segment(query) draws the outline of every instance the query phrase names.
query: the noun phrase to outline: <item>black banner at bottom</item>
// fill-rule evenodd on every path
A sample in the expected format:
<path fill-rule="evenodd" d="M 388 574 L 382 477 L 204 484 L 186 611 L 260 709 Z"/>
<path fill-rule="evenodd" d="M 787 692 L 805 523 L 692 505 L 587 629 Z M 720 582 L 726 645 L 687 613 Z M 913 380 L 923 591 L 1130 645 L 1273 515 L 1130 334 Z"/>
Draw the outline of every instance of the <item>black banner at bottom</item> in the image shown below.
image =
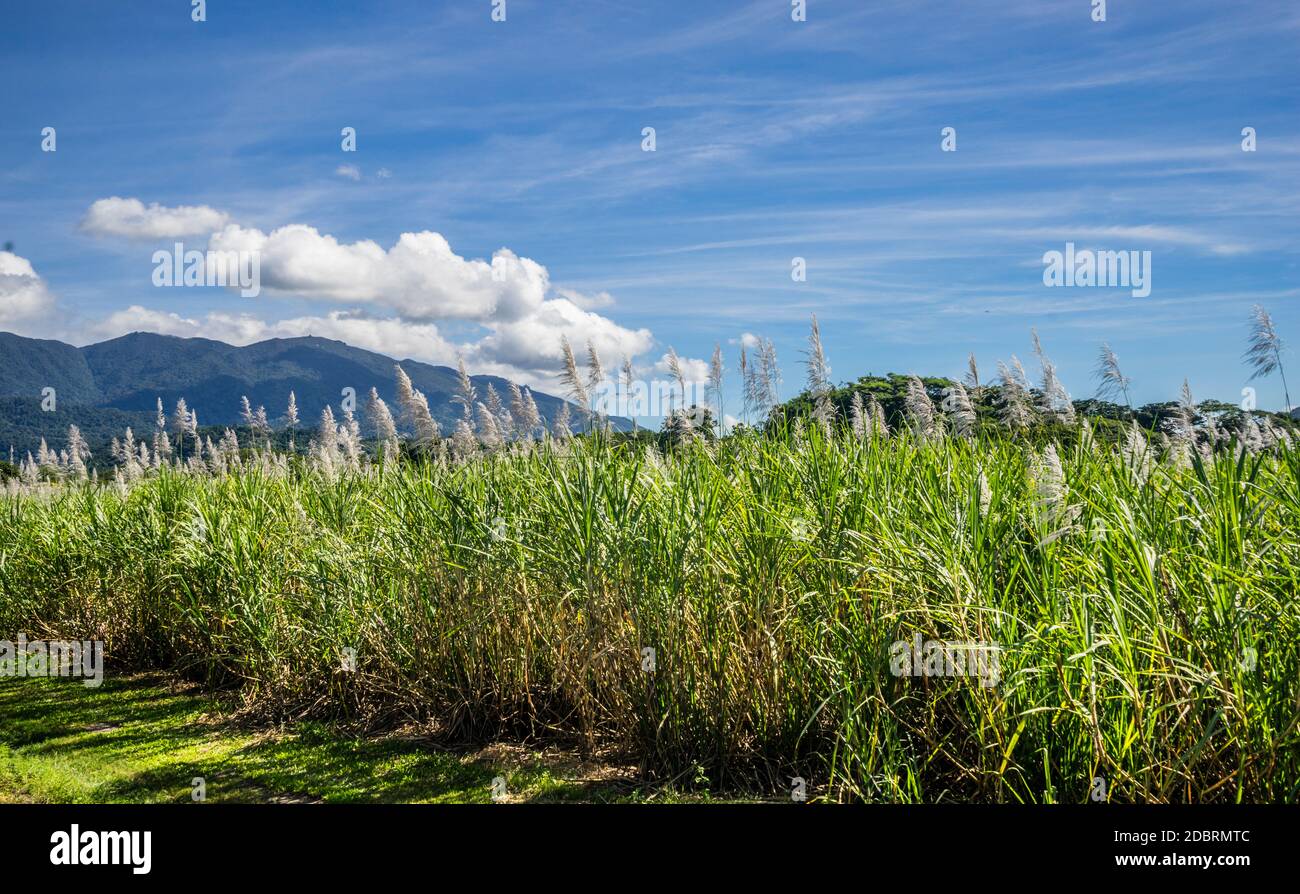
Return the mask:
<path fill-rule="evenodd" d="M 664 874 L 684 881 L 714 875 L 732 882 L 789 875 L 810 880 L 826 873 L 860 875 L 876 866 L 907 870 L 926 880 L 974 880 L 998 873 L 1043 870 L 1095 879 L 1099 874 L 1157 879 L 1186 878 L 1192 873 L 1223 880 L 1262 870 L 1278 873 L 1296 865 L 1293 848 L 1295 808 L 1270 806 L 1057 807 L 748 805 L 628 806 L 492 805 L 474 806 L 326 805 L 72 806 L 18 805 L 0 807 L 0 848 L 6 871 L 20 878 L 114 879 L 128 883 L 262 879 L 340 883 L 350 879 L 378 881 L 392 872 L 478 874 L 493 882 L 552 879 L 620 871 L 613 879 Z"/>

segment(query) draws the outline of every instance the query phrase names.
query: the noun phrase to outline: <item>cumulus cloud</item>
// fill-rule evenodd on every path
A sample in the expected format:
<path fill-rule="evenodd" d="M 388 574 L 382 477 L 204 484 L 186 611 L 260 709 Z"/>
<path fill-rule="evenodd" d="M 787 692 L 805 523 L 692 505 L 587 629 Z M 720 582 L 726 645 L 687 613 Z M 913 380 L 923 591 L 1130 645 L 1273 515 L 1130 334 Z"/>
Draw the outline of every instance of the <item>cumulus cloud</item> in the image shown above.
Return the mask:
<path fill-rule="evenodd" d="M 353 346 L 400 359 L 408 358 L 453 367 L 461 354 L 475 374 L 495 374 L 554 393 L 559 389 L 558 374 L 563 365 L 559 338 L 566 335 L 573 344 L 585 347 L 589 339 L 611 367 L 625 354 L 636 357 L 654 345 L 649 329 L 629 330 L 601 316 L 580 310 L 564 299 L 549 300 L 534 316 L 489 328 L 485 335 L 462 342 L 451 341 L 434 323 L 419 323 L 398 318 L 376 318 L 350 311 L 335 311 L 323 316 L 302 316 L 268 322 L 254 315 L 217 312 L 191 316 L 133 305 L 83 327 L 80 340 L 94 343 L 133 332 L 144 331 L 183 337 L 204 337 L 242 346 L 267 339 L 315 336 L 339 340 Z M 683 360 L 689 379 L 708 366 L 699 360 Z"/>
<path fill-rule="evenodd" d="M 23 330 L 23 334 L 51 328 L 52 318 L 55 307 L 55 298 L 27 259 L 7 251 L 0 251 L 0 329 Z"/>
<path fill-rule="evenodd" d="M 203 337 L 238 345 L 243 345 L 273 337 L 267 323 L 251 316 L 210 313 L 200 318 L 184 317 L 176 313 L 150 309 L 137 305 L 132 305 L 86 326 L 83 339 L 94 342 L 115 338 L 133 332 L 147 332 L 184 337 Z"/>
<path fill-rule="evenodd" d="M 571 289 L 559 288 L 555 293 L 560 297 L 567 299 L 580 308 L 587 310 L 612 306 L 615 302 L 614 297 L 605 291 L 590 295 L 584 294 Z"/>
<path fill-rule="evenodd" d="M 268 339 L 311 335 L 333 339 L 400 359 L 409 358 L 440 365 L 453 365 L 460 354 L 476 374 L 495 374 L 554 392 L 563 363 L 559 338 L 566 335 L 572 343 L 583 347 L 590 340 L 610 366 L 621 357 L 642 354 L 654 344 L 649 329 L 630 330 L 596 314 L 580 310 L 565 299 L 553 299 L 531 317 L 488 328 L 486 335 L 460 343 L 449 340 L 434 323 L 419 323 L 399 318 L 373 318 L 356 312 L 336 311 L 323 316 L 303 316 L 267 322 L 253 315 L 213 312 L 200 316 L 190 316 L 133 305 L 89 325 L 82 334 L 86 341 L 101 341 L 139 330 L 183 337 L 205 337 L 241 346 Z M 696 363 L 706 368 L 702 361 L 683 361 L 689 376 L 694 376 Z"/>
<path fill-rule="evenodd" d="M 353 346 L 401 359 L 410 358 L 438 364 L 452 364 L 459 348 L 444 338 L 433 324 L 414 324 L 398 319 L 372 319 L 337 311 L 324 316 L 304 316 L 275 321 L 265 321 L 252 315 L 212 312 L 200 317 L 186 317 L 179 314 L 133 305 L 92 324 L 86 335 L 93 340 L 109 339 L 139 330 L 183 337 L 203 337 L 238 345 L 245 345 L 273 338 L 316 336 L 345 342 Z"/>
<path fill-rule="evenodd" d="M 346 310 L 269 322 L 249 314 L 209 313 L 195 318 L 134 305 L 88 326 L 86 335 L 100 340 L 140 329 L 190 337 L 204 336 L 242 345 L 267 338 L 314 334 L 390 355 L 449 365 L 460 352 L 476 372 L 492 372 L 541 387 L 552 386 L 562 365 L 561 336 L 584 348 L 589 340 L 612 367 L 624 356 L 637 357 L 655 346 L 650 330 L 627 328 L 593 310 L 615 303 L 609 292 L 588 293 L 553 287 L 546 267 L 502 247 L 489 260 L 461 257 L 436 231 L 406 232 L 388 249 L 372 240 L 345 242 L 305 224 L 291 224 L 266 232 L 227 221 L 211 232 L 208 253 L 256 253 L 262 293 L 348 304 Z M 87 217 L 105 218 L 115 203 L 133 203 L 139 211 L 148 212 L 137 200 L 107 199 L 95 203 Z M 437 325 L 446 321 L 457 321 L 463 342 L 449 342 Z M 687 361 L 688 374 L 702 378 L 708 370 L 704 361 Z"/>
<path fill-rule="evenodd" d="M 444 237 L 435 232 L 403 233 L 394 246 L 386 250 L 371 239 L 346 244 L 307 225 L 293 224 L 266 233 L 232 224 L 212 236 L 208 248 L 219 251 L 257 251 L 261 258 L 261 288 L 312 298 L 380 304 L 407 318 L 416 320 L 457 319 L 479 321 L 521 319 L 540 308 L 550 287 L 547 269 L 529 258 L 521 258 L 507 249 L 497 250 L 490 262 L 457 256 Z"/>
<path fill-rule="evenodd" d="M 545 301 L 536 311 L 523 318 L 494 324 L 491 333 L 473 346 L 474 354 L 486 361 L 528 371 L 540 375 L 557 372 L 562 364 L 561 336 L 567 337 L 572 344 L 582 347 L 590 341 L 609 366 L 626 354 L 629 358 L 641 354 L 653 347 L 653 337 L 649 329 L 628 329 L 603 316 L 581 309 L 564 297 Z"/>
<path fill-rule="evenodd" d="M 81 222 L 82 229 L 92 234 L 140 239 L 173 238 L 194 235 L 207 235 L 221 229 L 228 221 L 228 214 L 205 205 L 168 207 L 155 203 L 145 206 L 139 199 L 112 197 L 94 201 Z"/>
<path fill-rule="evenodd" d="M 502 247 L 488 260 L 467 258 L 455 253 L 443 235 L 429 231 L 404 233 L 387 249 L 370 239 L 347 243 L 305 224 L 291 224 L 267 232 L 225 221 L 225 216 L 206 207 L 166 209 L 156 205 L 147 208 L 137 199 L 109 198 L 93 203 L 83 226 L 95 232 L 134 235 L 144 233 L 174 235 L 180 232 L 179 218 L 218 215 L 219 224 L 210 229 L 209 251 L 256 253 L 259 259 L 262 289 L 307 298 L 378 305 L 403 318 L 416 321 L 461 320 L 488 323 L 505 323 L 611 306 L 615 301 L 607 291 L 588 295 L 571 289 L 553 289 L 545 266 Z M 543 311 L 551 293 L 567 304 Z"/>
<path fill-rule="evenodd" d="M 706 360 L 679 356 L 678 361 L 685 380 L 688 384 L 703 384 L 708 380 L 709 364 Z M 668 359 L 669 355 L 665 353 L 651 368 L 652 372 L 658 376 L 668 378 L 672 376 L 669 366 Z"/>
<path fill-rule="evenodd" d="M 351 164 L 340 164 L 335 171 L 336 175 L 355 181 L 360 181 L 362 175 L 358 166 Z"/>

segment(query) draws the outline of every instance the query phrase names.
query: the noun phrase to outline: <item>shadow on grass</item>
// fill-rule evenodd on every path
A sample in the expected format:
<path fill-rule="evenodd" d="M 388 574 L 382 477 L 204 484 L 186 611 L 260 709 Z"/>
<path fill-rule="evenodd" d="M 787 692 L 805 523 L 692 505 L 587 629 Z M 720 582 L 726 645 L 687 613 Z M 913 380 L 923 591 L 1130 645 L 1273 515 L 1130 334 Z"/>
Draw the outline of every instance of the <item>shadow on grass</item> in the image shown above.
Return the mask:
<path fill-rule="evenodd" d="M 405 737 L 358 738 L 320 724 L 303 723 L 272 730 L 250 730 L 225 722 L 219 698 L 174 688 L 164 675 L 109 679 L 100 688 L 88 688 L 73 680 L 0 680 L 0 798 L 92 802 L 190 802 L 195 778 L 203 778 L 208 802 L 303 803 L 490 802 L 493 778 L 505 776 L 511 801 L 604 801 L 625 799 L 633 788 L 623 780 L 571 780 L 559 778 L 545 762 L 485 760 L 481 753 L 441 748 L 430 741 Z"/>

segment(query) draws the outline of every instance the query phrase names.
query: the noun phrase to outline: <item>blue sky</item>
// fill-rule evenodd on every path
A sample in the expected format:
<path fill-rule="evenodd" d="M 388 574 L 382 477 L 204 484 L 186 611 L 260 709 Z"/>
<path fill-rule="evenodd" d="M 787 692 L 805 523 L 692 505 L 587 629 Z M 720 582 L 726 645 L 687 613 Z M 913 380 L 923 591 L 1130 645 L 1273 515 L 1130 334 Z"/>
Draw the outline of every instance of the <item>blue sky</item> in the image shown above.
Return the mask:
<path fill-rule="evenodd" d="M 1108 340 L 1133 380 L 1136 402 L 1173 399 L 1186 376 L 1196 396 L 1236 400 L 1249 375 L 1241 361 L 1251 304 L 1266 305 L 1284 338 L 1300 342 L 1298 226 L 1300 219 L 1300 8 L 1292 2 L 1107 3 L 1106 22 L 1093 22 L 1091 0 L 969 2 L 808 0 L 806 22 L 792 22 L 790 0 L 651 2 L 506 0 L 506 22 L 491 21 L 492 0 L 303 4 L 210 0 L 205 22 L 192 22 L 188 2 L 98 3 L 4 4 L 0 67 L 5 85 L 0 141 L 0 240 L 15 243 L 0 271 L 0 329 L 84 343 L 141 329 L 242 341 L 312 332 L 392 354 L 494 372 L 553 388 L 562 333 L 579 346 L 592 337 L 612 368 L 626 351 L 649 379 L 670 344 L 684 357 L 706 360 L 717 342 L 725 349 L 734 407 L 738 342 L 746 332 L 774 339 L 785 371 L 784 395 L 797 393 L 809 314 L 818 314 L 835 381 L 888 371 L 957 376 L 973 350 L 986 377 L 1014 353 L 1027 360 L 1035 326 L 1075 398 L 1091 396 L 1097 345 Z M 224 288 L 155 288 L 152 253 L 179 240 L 188 248 L 259 247 L 264 291 L 253 299 Z M 1152 291 L 1044 287 L 1042 255 L 1069 242 L 1083 248 L 1151 252 Z M 1282 406 L 1279 381 L 1256 382 L 1261 407 Z M 57 152 L 41 152 L 41 128 L 56 127 Z M 341 128 L 356 128 L 357 152 L 341 152 Z M 940 150 L 942 128 L 956 128 L 957 152 Z M 1258 151 L 1242 152 L 1242 128 L 1256 128 Z M 807 282 L 791 281 L 792 258 L 806 258 Z M 656 128 L 656 152 L 642 151 L 642 128 Z"/>

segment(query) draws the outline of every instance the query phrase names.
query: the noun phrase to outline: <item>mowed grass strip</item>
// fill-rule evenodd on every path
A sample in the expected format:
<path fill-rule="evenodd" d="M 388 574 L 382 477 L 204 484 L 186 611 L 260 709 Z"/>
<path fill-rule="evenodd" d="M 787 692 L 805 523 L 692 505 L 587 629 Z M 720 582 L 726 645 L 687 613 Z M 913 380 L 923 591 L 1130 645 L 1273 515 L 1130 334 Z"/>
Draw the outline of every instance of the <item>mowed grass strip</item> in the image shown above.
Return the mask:
<path fill-rule="evenodd" d="M 233 724 L 222 701 L 157 673 L 107 680 L 97 689 L 72 680 L 0 679 L 0 803 L 191 803 L 193 779 L 203 777 L 208 803 L 485 803 L 491 801 L 492 780 L 499 775 L 507 779 L 507 802 L 639 800 L 644 797 L 624 781 L 622 770 L 573 764 L 562 757 L 506 746 L 474 750 L 448 750 L 411 735 L 360 737 L 314 722 L 259 729 Z M 581 771 L 601 778 L 575 778 Z"/>

